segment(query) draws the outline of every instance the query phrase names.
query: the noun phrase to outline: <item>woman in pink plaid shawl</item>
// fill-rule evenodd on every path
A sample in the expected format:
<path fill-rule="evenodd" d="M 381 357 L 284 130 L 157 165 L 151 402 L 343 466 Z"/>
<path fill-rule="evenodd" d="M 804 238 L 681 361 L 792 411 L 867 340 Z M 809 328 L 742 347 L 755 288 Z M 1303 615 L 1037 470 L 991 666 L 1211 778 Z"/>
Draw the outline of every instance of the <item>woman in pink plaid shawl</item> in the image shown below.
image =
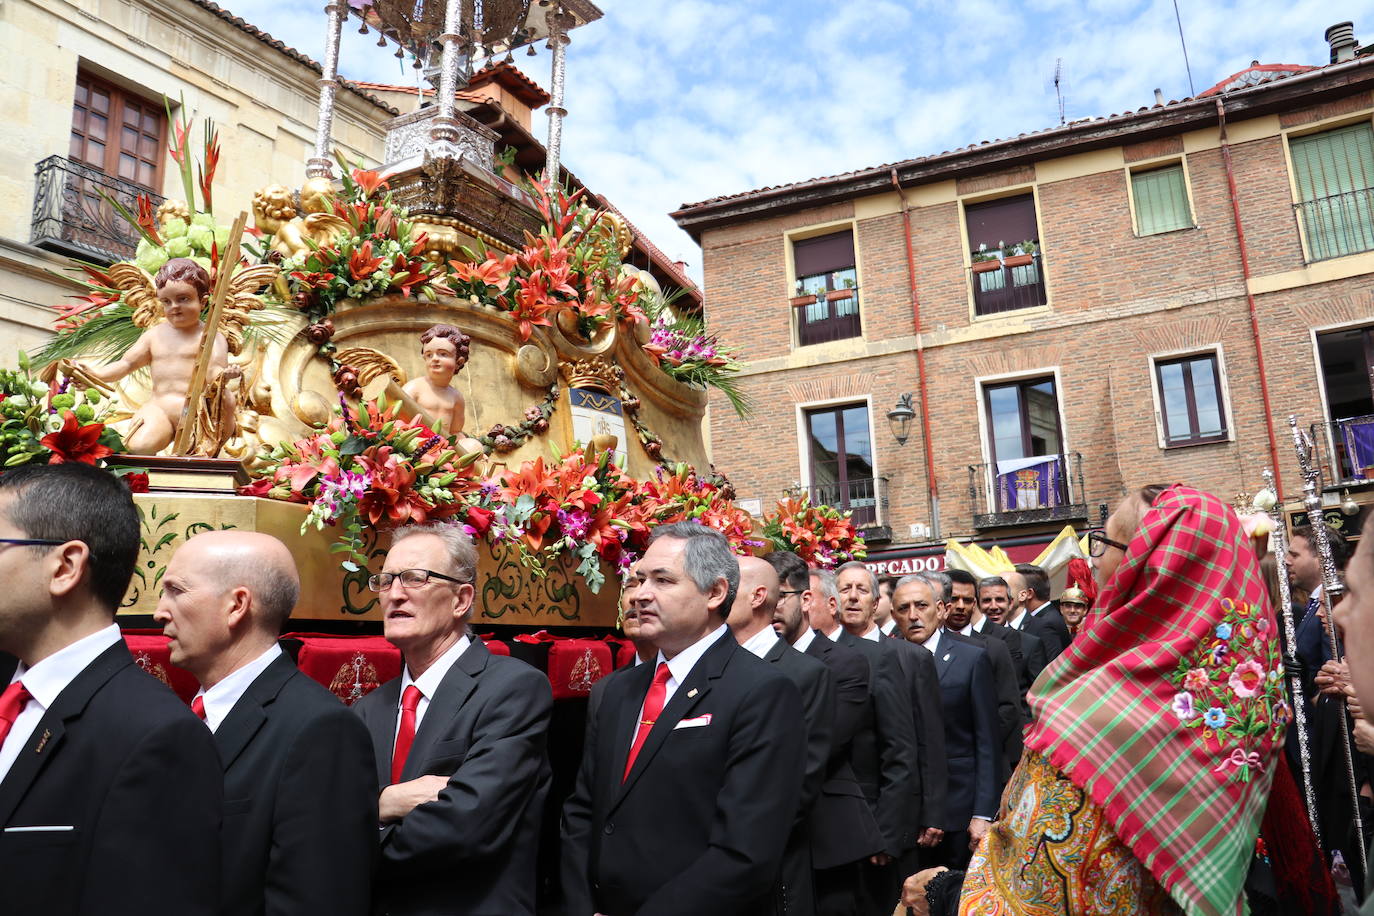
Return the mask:
<path fill-rule="evenodd" d="M 1126 914 L 1183 913 L 1194 916 L 1228 916 L 1245 912 L 1244 886 L 1288 717 L 1274 615 L 1250 544 L 1235 513 L 1214 496 L 1182 486 L 1149 487 L 1123 501 L 1101 532 L 1091 534 L 1103 591 L 1077 639 L 1040 675 L 1029 698 L 1034 717 L 1025 737 L 1026 753 L 1004 792 L 1002 816 L 975 853 L 958 899 L 959 914 Z M 909 879 L 904 900 L 916 910 L 946 911 L 957 876 L 926 872 Z"/>

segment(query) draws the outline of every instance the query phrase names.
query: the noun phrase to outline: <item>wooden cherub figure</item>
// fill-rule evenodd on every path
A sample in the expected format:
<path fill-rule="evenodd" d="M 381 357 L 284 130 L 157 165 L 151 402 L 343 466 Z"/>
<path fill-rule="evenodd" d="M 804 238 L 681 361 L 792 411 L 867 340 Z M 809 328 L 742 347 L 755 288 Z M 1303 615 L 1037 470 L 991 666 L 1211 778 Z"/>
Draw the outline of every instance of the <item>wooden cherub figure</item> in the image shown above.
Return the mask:
<path fill-rule="evenodd" d="M 152 325 L 120 360 L 100 367 L 78 366 L 74 376 L 80 383 L 83 379 L 108 385 L 147 365 L 151 371 L 151 395 L 135 414 L 124 440 L 131 454 L 154 455 L 172 443 L 181 420 L 200 351 L 204 325 L 200 316 L 209 299 L 210 278 L 206 270 L 190 258 L 169 259 L 154 278 L 155 293 L 165 320 Z M 218 419 L 219 432 L 232 431 L 235 401 L 227 382 L 242 375 L 240 367 L 228 363 L 228 347 L 224 334 L 216 331 L 205 395 L 212 401 L 208 416 Z M 219 447 L 207 448 L 201 442 L 196 451 L 213 455 Z M 221 442 L 228 434 L 218 436 Z"/>
<path fill-rule="evenodd" d="M 411 380 L 403 387 L 403 391 L 413 399 L 429 418 L 436 423 L 436 430 L 448 435 L 461 435 L 465 421 L 465 398 L 451 383 L 453 378 L 469 359 L 471 339 L 458 328 L 447 324 L 436 324 L 420 335 L 421 351 L 426 370 L 425 375 Z"/>

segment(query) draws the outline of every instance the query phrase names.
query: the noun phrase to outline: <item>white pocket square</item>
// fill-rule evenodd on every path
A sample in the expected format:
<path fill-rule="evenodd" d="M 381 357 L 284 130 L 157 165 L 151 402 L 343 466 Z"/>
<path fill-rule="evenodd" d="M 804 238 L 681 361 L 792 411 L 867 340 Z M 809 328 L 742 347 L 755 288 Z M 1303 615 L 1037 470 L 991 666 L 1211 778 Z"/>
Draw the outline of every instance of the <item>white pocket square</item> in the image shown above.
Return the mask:
<path fill-rule="evenodd" d="M 3 828 L 5 833 L 38 832 L 59 832 L 72 831 L 76 828 L 71 825 L 54 825 L 48 826 L 20 826 Z"/>
<path fill-rule="evenodd" d="M 686 728 L 703 727 L 709 725 L 712 719 L 712 714 L 708 713 L 698 717 L 687 719 L 683 719 L 676 723 L 673 730 Z"/>

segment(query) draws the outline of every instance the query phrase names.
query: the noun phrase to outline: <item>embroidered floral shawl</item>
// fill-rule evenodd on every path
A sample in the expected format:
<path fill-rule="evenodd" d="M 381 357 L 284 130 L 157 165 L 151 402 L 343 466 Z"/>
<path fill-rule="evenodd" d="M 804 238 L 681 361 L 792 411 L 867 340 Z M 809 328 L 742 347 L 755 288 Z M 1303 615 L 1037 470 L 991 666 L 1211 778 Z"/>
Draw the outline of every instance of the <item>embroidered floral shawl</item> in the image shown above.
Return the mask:
<path fill-rule="evenodd" d="M 1274 618 L 1254 554 L 1234 512 L 1212 495 L 1176 485 L 1165 491 L 1149 511 L 1081 633 L 1038 680 L 1029 699 L 1034 719 L 1025 739 L 1025 748 L 1043 753 L 1104 810 L 1115 831 L 1189 916 L 1243 913 L 1243 885 L 1289 713 L 1285 699 Z"/>

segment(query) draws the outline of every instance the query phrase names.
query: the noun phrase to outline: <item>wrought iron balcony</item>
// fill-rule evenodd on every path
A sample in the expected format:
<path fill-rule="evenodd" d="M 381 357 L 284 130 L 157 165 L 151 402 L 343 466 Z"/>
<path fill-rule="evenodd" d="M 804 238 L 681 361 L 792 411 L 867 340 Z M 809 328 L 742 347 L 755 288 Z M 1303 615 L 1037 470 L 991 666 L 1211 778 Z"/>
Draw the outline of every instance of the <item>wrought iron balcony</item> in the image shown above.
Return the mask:
<path fill-rule="evenodd" d="M 60 156 L 50 156 L 36 165 L 36 188 L 31 227 L 31 241 L 34 245 L 105 263 L 133 257 L 139 238 L 138 233 L 101 197 L 101 193 L 118 202 L 132 212 L 137 213 L 137 197 L 141 194 L 149 198 L 155 208 L 165 199 L 136 185 L 108 175 L 86 164 Z"/>
<path fill-rule="evenodd" d="M 860 316 L 859 291 L 856 286 L 799 297 L 792 300 L 797 318 L 799 346 L 803 346 L 856 337 L 862 334 Z"/>
<path fill-rule="evenodd" d="M 1294 204 L 1307 243 L 1309 263 L 1374 249 L 1374 188 L 1365 188 Z"/>
<path fill-rule="evenodd" d="M 852 479 L 842 483 L 813 484 L 808 488 L 812 505 L 828 505 L 841 511 L 850 511 L 852 522 L 864 535 L 867 540 L 885 540 L 891 537 L 888 515 L 888 477 Z"/>
<path fill-rule="evenodd" d="M 1045 258 L 1042 251 L 1032 255 L 1009 256 L 1007 260 L 975 262 L 970 269 L 970 278 L 977 315 L 987 315 L 1033 307 L 1046 304 L 1047 296 L 1044 278 Z M 1030 258 L 1029 263 L 1017 263 L 1025 258 Z"/>
<path fill-rule="evenodd" d="M 1374 482 L 1374 414 L 1311 424 L 1310 429 L 1325 487 L 1349 486 Z"/>
<path fill-rule="evenodd" d="M 1086 519 L 1089 511 L 1084 496 L 1081 453 L 1074 452 L 1010 461 L 999 462 L 1000 467 L 985 463 L 968 466 L 970 500 L 975 508 L 974 527 L 981 528 Z"/>

